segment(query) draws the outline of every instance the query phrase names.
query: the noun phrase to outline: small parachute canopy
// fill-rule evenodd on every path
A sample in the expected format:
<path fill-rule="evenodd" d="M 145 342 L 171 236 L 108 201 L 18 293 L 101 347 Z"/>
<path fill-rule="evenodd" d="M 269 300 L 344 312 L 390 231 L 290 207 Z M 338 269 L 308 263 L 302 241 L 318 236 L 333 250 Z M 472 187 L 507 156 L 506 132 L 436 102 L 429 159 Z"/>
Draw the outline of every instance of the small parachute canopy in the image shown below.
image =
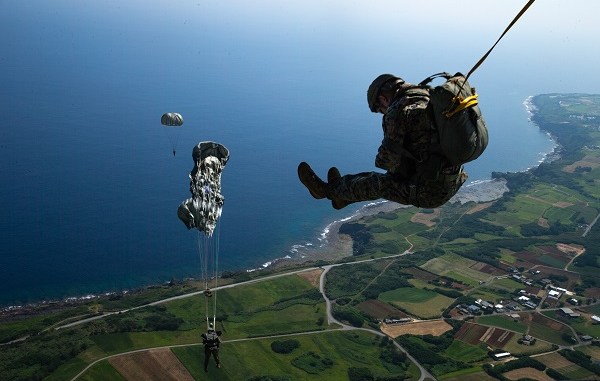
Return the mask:
<path fill-rule="evenodd" d="M 161 124 L 165 126 L 182 126 L 183 124 L 183 117 L 178 113 L 173 113 L 169 112 L 162 115 L 161 120 Z"/>
<path fill-rule="evenodd" d="M 189 176 L 190 180 L 190 190 L 192 197 L 182 202 L 178 209 L 178 216 L 183 223 L 190 229 L 194 228 L 205 233 L 207 236 L 211 236 L 221 215 L 224 199 L 221 193 L 221 174 L 229 158 L 229 150 L 222 145 L 218 143 L 208 141 L 198 143 L 194 148 L 192 154 L 195 164 Z"/>

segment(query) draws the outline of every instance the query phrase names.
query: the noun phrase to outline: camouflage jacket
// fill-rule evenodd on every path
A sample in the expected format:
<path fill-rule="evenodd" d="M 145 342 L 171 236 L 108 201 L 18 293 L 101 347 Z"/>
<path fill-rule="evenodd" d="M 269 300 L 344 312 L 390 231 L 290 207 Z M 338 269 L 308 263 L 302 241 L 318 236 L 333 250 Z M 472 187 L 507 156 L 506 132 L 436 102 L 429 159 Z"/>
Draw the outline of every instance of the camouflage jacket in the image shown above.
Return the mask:
<path fill-rule="evenodd" d="M 205 348 L 213 349 L 219 347 L 221 341 L 217 333 L 213 330 L 209 330 L 208 332 L 201 335 Z"/>
<path fill-rule="evenodd" d="M 429 156 L 429 148 L 431 140 L 432 124 L 427 107 L 429 103 L 429 96 L 427 91 L 422 89 L 410 89 L 393 99 L 387 111 L 382 120 L 382 125 L 384 137 L 375 160 L 375 166 L 408 179 L 413 177 L 417 170 L 417 164 L 426 160 Z"/>

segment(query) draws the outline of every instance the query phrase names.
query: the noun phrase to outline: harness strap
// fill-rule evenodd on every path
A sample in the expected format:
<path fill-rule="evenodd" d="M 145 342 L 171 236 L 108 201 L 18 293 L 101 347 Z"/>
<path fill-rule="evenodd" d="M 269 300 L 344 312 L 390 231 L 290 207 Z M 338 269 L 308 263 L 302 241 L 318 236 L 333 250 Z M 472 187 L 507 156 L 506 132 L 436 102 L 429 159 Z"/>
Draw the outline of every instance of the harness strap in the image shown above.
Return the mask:
<path fill-rule="evenodd" d="M 452 105 L 456 104 L 453 110 L 447 110 L 443 112 L 443 115 L 449 118 L 456 113 L 461 111 L 467 108 L 474 106 L 478 104 L 478 94 L 473 95 L 465 98 L 464 99 L 458 95 L 453 98 L 451 103 Z"/>

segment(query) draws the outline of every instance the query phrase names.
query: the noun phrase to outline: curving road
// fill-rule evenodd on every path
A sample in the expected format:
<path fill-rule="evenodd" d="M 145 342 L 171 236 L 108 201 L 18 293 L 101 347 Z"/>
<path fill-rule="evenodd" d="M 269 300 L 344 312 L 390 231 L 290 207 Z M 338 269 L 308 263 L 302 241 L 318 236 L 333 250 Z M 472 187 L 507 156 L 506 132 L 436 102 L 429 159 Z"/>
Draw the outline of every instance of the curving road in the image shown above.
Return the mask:
<path fill-rule="evenodd" d="M 335 319 L 332 313 L 331 301 L 327 296 L 324 289 L 326 274 L 331 268 L 350 264 L 357 262 L 350 263 L 346 263 L 322 266 L 323 271 L 320 277 L 319 287 L 322 295 L 326 303 L 327 324 L 336 324 L 341 326 L 340 330 L 360 330 L 372 333 L 382 337 L 388 337 L 383 332 L 369 328 L 359 328 L 345 324 Z M 422 381 L 427 379 L 436 380 L 436 378 L 429 372 L 397 342 L 392 337 L 392 341 L 397 348 L 401 351 L 419 368 L 421 375 L 418 381 Z M 407 250 L 405 253 L 392 256 L 394 257 L 410 253 Z M 371 261 L 375 259 L 361 261 L 362 262 Z"/>

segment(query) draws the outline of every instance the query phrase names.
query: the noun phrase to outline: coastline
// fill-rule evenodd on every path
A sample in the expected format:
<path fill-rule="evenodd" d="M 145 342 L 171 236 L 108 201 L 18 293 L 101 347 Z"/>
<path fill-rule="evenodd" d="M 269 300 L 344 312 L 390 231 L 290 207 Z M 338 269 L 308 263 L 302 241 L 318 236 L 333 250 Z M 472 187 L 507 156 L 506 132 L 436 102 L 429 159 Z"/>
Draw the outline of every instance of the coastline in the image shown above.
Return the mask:
<path fill-rule="evenodd" d="M 254 271 L 277 268 L 319 260 L 331 260 L 340 259 L 352 255 L 352 243 L 350 238 L 338 232 L 341 225 L 346 222 L 353 221 L 381 212 L 390 212 L 402 208 L 411 207 L 389 201 L 380 201 L 367 204 L 357 210 L 349 216 L 329 223 L 322 231 L 318 239 L 318 244 L 308 243 L 301 245 L 294 245 L 290 251 L 290 255 L 264 263 L 261 267 L 246 271 Z M 449 202 L 453 203 L 458 202 L 462 204 L 469 202 L 489 202 L 501 198 L 503 194 L 510 191 L 506 180 L 502 178 L 483 180 L 476 180 L 463 186 L 459 191 Z M 538 167 L 541 163 L 554 161 L 559 158 L 562 147 L 553 135 L 536 124 L 533 120 L 534 113 L 538 110 L 532 101 L 535 96 L 529 95 L 522 103 L 528 115 L 528 121 L 536 126 L 540 131 L 544 132 L 553 143 L 552 149 L 548 152 L 540 152 L 540 158 L 537 163 L 519 172 L 528 172 Z M 300 249 L 310 249 L 300 253 Z"/>
<path fill-rule="evenodd" d="M 350 214 L 329 223 L 324 227 L 313 242 L 306 242 L 293 245 L 289 250 L 289 254 L 266 262 L 257 268 L 247 269 L 240 269 L 240 271 L 253 272 L 268 270 L 277 270 L 288 266 L 299 265 L 320 260 L 332 261 L 352 256 L 352 241 L 350 237 L 339 233 L 339 229 L 342 224 L 382 212 L 390 212 L 402 208 L 411 207 L 389 201 L 378 201 L 364 204 Z M 477 180 L 463 186 L 459 192 L 449 201 L 450 203 L 487 202 L 499 199 L 505 193 L 510 191 L 505 180 L 501 178 L 486 180 Z M 113 291 L 107 291 L 95 294 L 88 293 L 64 298 L 60 300 L 40 298 L 38 301 L 26 303 L 22 305 L 0 306 L 0 313 L 12 312 L 23 309 L 34 309 L 38 306 L 50 304 L 73 304 L 84 303 L 94 299 L 99 299 L 117 293 Z M 550 162 L 560 157 L 561 146 L 555 137 L 533 122 L 532 117 L 537 109 L 532 102 L 533 96 L 529 96 L 522 102 L 528 114 L 528 120 L 543 132 L 547 134 L 550 140 L 554 143 L 551 151 L 545 153 L 541 152 L 541 159 L 534 165 L 518 172 L 527 172 L 537 168 L 542 162 Z M 153 285 L 142 285 L 134 289 L 118 291 L 124 294 L 148 287 Z M 153 284 L 164 284 L 166 282 Z"/>

